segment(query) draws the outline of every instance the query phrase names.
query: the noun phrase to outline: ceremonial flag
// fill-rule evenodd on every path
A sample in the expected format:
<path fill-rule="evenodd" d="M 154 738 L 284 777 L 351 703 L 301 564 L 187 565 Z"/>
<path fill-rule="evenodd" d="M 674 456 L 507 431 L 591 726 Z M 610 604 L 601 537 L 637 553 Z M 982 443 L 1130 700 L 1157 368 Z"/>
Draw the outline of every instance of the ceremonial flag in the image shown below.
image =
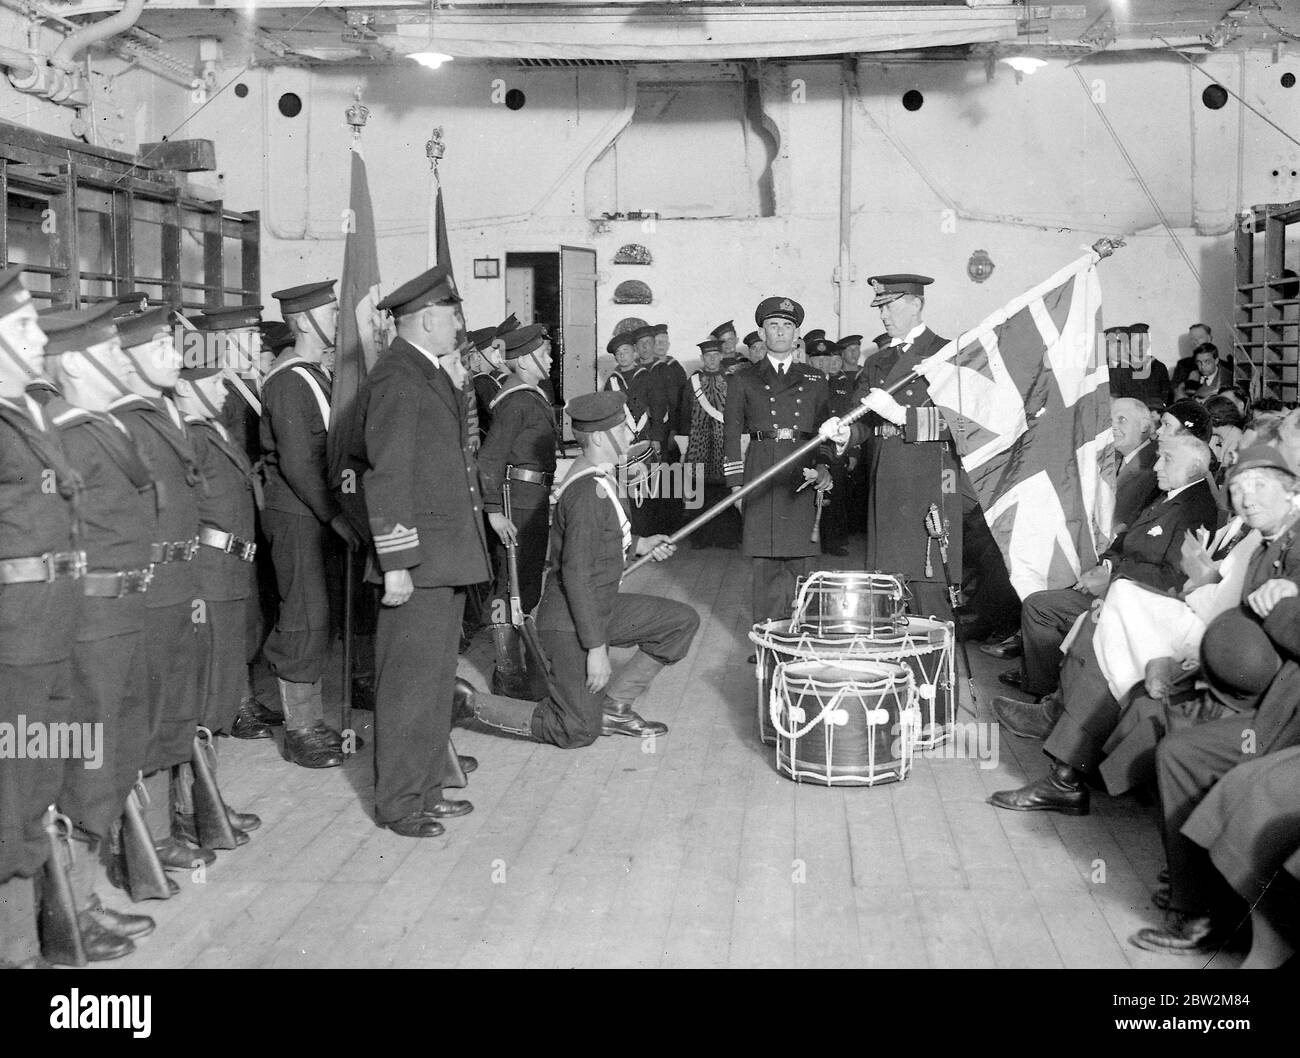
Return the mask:
<path fill-rule="evenodd" d="M 1011 582 L 1022 598 L 1035 591 L 1073 586 L 1080 574 L 1094 566 L 1110 540 L 1116 469 L 1110 422 L 1108 371 L 1105 356 L 1097 351 L 1102 296 L 1095 266 L 1099 256 L 1095 252 L 1085 255 L 964 334 L 922 365 L 931 397 L 950 425 L 959 455 L 1007 565 Z"/>
<path fill-rule="evenodd" d="M 352 147 L 350 207 L 345 216 L 345 246 L 340 285 L 335 365 L 331 393 L 331 419 L 327 442 L 330 482 L 342 485 L 345 496 L 350 495 L 347 482 L 342 480 L 356 416 L 355 402 L 360 386 L 386 343 L 386 331 L 382 314 L 377 311 L 380 281 L 374 221 L 365 163 L 360 151 Z"/>

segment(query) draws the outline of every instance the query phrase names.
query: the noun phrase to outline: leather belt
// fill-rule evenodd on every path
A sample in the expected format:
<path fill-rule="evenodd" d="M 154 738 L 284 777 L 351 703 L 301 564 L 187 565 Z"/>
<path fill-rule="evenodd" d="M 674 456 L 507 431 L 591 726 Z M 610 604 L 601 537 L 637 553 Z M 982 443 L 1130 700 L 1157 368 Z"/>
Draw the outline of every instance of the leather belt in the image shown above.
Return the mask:
<path fill-rule="evenodd" d="M 210 547 L 231 555 L 245 562 L 254 562 L 256 551 L 256 544 L 214 527 L 204 526 L 200 528 L 198 539 L 199 544 Z"/>
<path fill-rule="evenodd" d="M 83 593 L 87 596 L 107 598 L 118 598 L 128 595 L 146 592 L 153 577 L 152 567 L 142 569 L 108 572 L 90 572 L 85 575 L 83 581 Z"/>
<path fill-rule="evenodd" d="M 816 435 L 812 432 L 802 431 L 786 428 L 773 430 L 751 432 L 749 436 L 753 440 L 790 441 L 804 441 L 812 439 Z"/>
<path fill-rule="evenodd" d="M 553 481 L 553 475 L 549 473 L 538 472 L 512 466 L 507 469 L 507 479 L 537 484 L 546 487 L 550 487 Z"/>
<path fill-rule="evenodd" d="M 36 583 L 41 582 L 51 583 L 60 577 L 79 578 L 84 575 L 86 567 L 85 553 L 81 551 L 67 552 L 49 552 L 36 557 L 0 560 L 0 584 Z"/>
<path fill-rule="evenodd" d="M 196 552 L 198 545 L 198 538 L 193 538 L 188 540 L 171 542 L 151 543 L 150 560 L 154 565 L 178 562 L 190 561 Z"/>

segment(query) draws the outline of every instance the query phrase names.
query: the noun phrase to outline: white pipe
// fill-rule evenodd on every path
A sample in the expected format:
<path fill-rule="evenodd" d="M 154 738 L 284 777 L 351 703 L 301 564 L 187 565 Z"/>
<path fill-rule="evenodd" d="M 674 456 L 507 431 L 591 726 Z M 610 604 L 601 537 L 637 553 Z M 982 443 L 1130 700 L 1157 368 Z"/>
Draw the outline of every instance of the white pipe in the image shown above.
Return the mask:
<path fill-rule="evenodd" d="M 50 58 L 51 64 L 70 73 L 79 67 L 81 54 L 93 44 L 119 34 L 135 25 L 143 11 L 145 0 L 126 0 L 122 10 L 106 18 L 84 27 L 65 38 Z"/>
<path fill-rule="evenodd" d="M 16 75 L 22 77 L 29 77 L 36 71 L 36 63 L 33 57 L 29 54 L 6 47 L 0 46 L 0 68 L 7 68 Z"/>

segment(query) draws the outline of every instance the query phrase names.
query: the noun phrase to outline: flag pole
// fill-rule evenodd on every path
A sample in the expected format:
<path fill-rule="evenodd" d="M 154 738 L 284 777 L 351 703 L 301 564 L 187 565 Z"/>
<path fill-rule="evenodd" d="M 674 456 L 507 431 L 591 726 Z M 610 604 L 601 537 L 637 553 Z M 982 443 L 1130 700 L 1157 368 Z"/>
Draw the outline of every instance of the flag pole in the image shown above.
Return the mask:
<path fill-rule="evenodd" d="M 355 661 L 354 611 L 356 602 L 355 577 L 355 554 L 349 546 L 345 552 L 342 653 L 341 723 L 344 733 L 352 731 L 352 689 Z M 359 83 L 354 90 L 354 102 L 345 110 L 345 117 L 352 130 L 351 152 L 360 147 L 361 131 L 368 122 L 369 110 L 361 101 L 362 95 Z M 350 742 L 345 739 L 343 747 L 355 746 L 355 738 Z"/>
<path fill-rule="evenodd" d="M 439 252 L 442 238 L 439 211 L 441 193 L 439 164 L 445 153 L 445 144 L 443 140 L 443 126 L 437 126 L 432 130 L 431 137 L 425 144 L 426 156 L 429 160 L 431 173 L 431 184 L 428 208 L 428 221 L 429 243 L 427 254 L 427 263 L 429 267 L 438 266 L 449 267 L 449 261 L 443 261 Z"/>
<path fill-rule="evenodd" d="M 693 519 L 670 536 L 667 543 L 675 545 L 787 469 L 791 464 L 812 452 L 824 442 L 820 435 L 804 443 L 756 477 Z M 1110 256 L 1116 249 L 1126 244 L 1122 237 L 1104 237 L 1092 244 L 1091 251 L 1099 260 Z M 960 340 L 949 342 L 944 349 L 927 359 L 928 364 L 953 357 L 960 349 Z M 895 383 L 885 388 L 884 392 L 892 394 L 915 381 L 922 374 L 914 370 Z M 869 409 L 860 404 L 840 418 L 840 425 L 851 424 L 866 414 Z M 629 564 L 624 571 L 624 577 L 638 570 L 652 560 L 648 554 Z"/>

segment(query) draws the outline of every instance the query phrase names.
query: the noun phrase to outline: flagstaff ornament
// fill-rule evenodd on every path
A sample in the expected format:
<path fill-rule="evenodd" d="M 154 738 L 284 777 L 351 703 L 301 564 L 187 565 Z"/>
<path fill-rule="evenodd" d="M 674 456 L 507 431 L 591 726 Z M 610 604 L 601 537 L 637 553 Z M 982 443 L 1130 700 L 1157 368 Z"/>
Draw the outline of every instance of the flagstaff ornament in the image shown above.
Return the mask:
<path fill-rule="evenodd" d="M 431 168 L 436 172 L 438 168 L 438 164 L 445 154 L 445 145 L 443 139 L 443 126 L 438 126 L 433 129 L 431 137 L 426 143 L 425 147 L 426 155 L 430 160 Z"/>
<path fill-rule="evenodd" d="M 358 84 L 354 90 L 354 101 L 345 111 L 347 125 L 351 126 L 354 140 L 359 140 L 362 131 L 367 124 L 370 112 L 368 108 L 361 102 L 362 94 L 362 87 Z"/>

